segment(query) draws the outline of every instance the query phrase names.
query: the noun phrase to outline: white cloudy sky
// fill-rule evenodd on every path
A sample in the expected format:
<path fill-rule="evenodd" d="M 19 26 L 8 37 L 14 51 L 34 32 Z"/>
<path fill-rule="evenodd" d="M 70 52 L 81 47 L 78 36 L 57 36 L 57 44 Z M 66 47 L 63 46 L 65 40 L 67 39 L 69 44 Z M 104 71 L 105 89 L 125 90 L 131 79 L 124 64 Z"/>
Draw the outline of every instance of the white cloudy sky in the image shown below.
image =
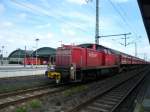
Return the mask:
<path fill-rule="evenodd" d="M 73 44 L 88 43 L 94 43 L 95 29 L 95 0 L 87 3 L 86 0 L 26 0 L 0 0 L 0 50 L 3 45 L 5 46 L 4 51 L 4 55 L 8 54 L 14 50 L 19 48 L 23 49 L 26 45 L 28 50 L 35 50 L 36 43 L 34 39 L 39 38 L 38 47 L 42 47 L 46 46 L 56 48 L 61 45 L 61 40 L 63 44 L 70 44 L 75 43 Z M 143 24 L 137 2 L 137 0 L 100 0 L 100 35 L 118 34 L 131 32 L 132 34 L 128 36 L 129 38 L 127 43 L 133 42 L 137 41 L 138 51 L 138 56 L 143 58 L 145 52 L 148 58 L 150 55 L 149 50 L 150 48 L 148 40 Z M 100 44 L 107 46 L 114 49 L 134 55 L 134 44 L 130 44 L 129 46 L 125 47 L 119 43 L 124 43 L 123 39 L 122 41 L 123 36 L 119 37 L 103 38 L 100 39 Z"/>

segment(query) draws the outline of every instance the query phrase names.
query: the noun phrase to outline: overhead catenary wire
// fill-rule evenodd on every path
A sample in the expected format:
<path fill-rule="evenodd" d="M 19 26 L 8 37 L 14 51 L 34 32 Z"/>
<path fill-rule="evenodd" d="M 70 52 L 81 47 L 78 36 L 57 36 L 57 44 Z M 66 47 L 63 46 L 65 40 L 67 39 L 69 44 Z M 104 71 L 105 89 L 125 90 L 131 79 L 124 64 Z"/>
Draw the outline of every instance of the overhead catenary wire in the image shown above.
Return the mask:
<path fill-rule="evenodd" d="M 121 12 L 115 5 L 111 0 L 108 0 L 110 4 L 111 4 L 114 9 L 118 14 L 121 18 L 124 23 L 125 24 L 127 25 L 125 26 L 132 30 L 136 37 L 137 35 L 137 33 L 128 22 L 127 20 Z"/>
<path fill-rule="evenodd" d="M 44 8 L 42 11 L 39 11 L 43 14 L 49 16 L 55 20 L 55 21 L 59 21 L 60 23 L 60 21 L 65 24 L 72 27 L 76 28 L 83 32 L 87 33 L 88 29 L 81 27 L 78 25 L 74 24 L 70 22 L 69 23 L 64 20 L 51 15 L 48 13 L 44 13 L 44 10 L 43 12 Z M 31 7 L 30 8 L 30 4 L 29 6 L 24 3 L 16 1 L 17 0 L 10 0 L 17 4 L 30 9 L 34 10 L 36 10 Z M 122 15 L 119 10 L 118 12 L 121 16 L 124 22 L 130 27 L 130 26 L 126 20 Z M 112 6 L 113 4 L 115 8 L 117 11 L 117 9 L 113 3 L 111 2 L 113 1 L 109 0 L 112 4 Z"/>
<path fill-rule="evenodd" d="M 38 12 L 42 13 L 44 15 L 48 16 L 52 18 L 56 21 L 62 22 L 63 23 L 67 25 L 75 28 L 78 29 L 83 32 L 87 32 L 88 30 L 80 27 L 77 25 L 70 23 L 67 22 L 59 18 L 55 17 L 48 13 L 47 14 L 47 10 L 41 8 L 41 10 L 38 10 Z M 36 10 L 37 11 L 37 10 L 29 5 L 25 4 L 26 3 L 19 2 L 15 0 L 11 0 L 12 2 L 23 7 L 30 9 L 34 11 Z M 36 14 L 38 13 L 36 12 L 35 12 Z"/>
<path fill-rule="evenodd" d="M 123 9 L 125 8 L 123 8 L 119 5 L 118 4 L 118 8 L 122 11 L 125 16 L 126 19 L 127 17 L 127 20 L 130 20 L 128 15 L 126 11 Z M 139 35 L 138 32 L 140 31 L 135 27 L 137 26 L 133 26 L 133 28 L 131 25 L 131 27 L 135 34 L 136 32 L 136 35 Z M 132 23 L 132 25 L 133 25 L 133 24 Z M 136 37 L 137 37 L 138 36 L 136 36 Z"/>
<path fill-rule="evenodd" d="M 101 16 L 103 12 L 101 11 L 102 9 L 102 3 L 104 2 L 101 2 L 101 5 L 98 7 L 100 7 L 100 11 L 101 13 L 99 15 L 101 14 Z M 100 29 L 99 31 L 101 35 L 103 34 L 102 31 L 102 26 L 100 27 L 101 31 Z M 125 26 L 121 26 L 123 25 L 119 22 L 118 23 L 121 27 L 119 28 L 124 29 L 123 27 Z M 92 1 L 94 0 L 85 0 L 87 3 Z M 95 11 L 95 7 L 91 7 L 92 10 Z M 101 18 L 102 19 L 98 20 L 102 22 L 103 21 L 102 18 L 103 20 L 102 16 Z M 97 0 L 95 0 L 95 1 L 96 1 Z M 124 22 L 123 23 L 124 25 Z M 101 37 L 101 36 L 100 35 L 100 37 Z"/>

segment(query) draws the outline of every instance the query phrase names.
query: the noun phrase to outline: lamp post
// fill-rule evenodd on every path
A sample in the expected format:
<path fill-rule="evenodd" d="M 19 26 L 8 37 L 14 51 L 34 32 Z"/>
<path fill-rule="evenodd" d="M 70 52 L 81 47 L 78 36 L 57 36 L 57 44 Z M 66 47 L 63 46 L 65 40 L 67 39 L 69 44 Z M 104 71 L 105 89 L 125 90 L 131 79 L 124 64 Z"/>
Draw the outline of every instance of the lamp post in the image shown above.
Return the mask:
<path fill-rule="evenodd" d="M 20 62 L 20 48 L 18 48 L 18 66 Z"/>
<path fill-rule="evenodd" d="M 26 46 L 25 44 L 25 48 L 24 53 L 25 51 L 24 56 L 24 67 L 26 67 Z"/>
<path fill-rule="evenodd" d="M 2 51 L 1 49 L 2 55 L 2 66 L 3 64 L 3 56 L 4 46 L 2 46 Z"/>
<path fill-rule="evenodd" d="M 37 66 L 37 53 L 38 43 L 39 39 L 37 38 L 35 39 L 36 43 L 36 68 Z"/>
<path fill-rule="evenodd" d="M 62 41 L 57 41 L 60 42 L 62 48 Z"/>
<path fill-rule="evenodd" d="M 7 54 L 8 52 L 6 50 L 5 54 L 6 52 L 6 64 L 8 64 L 8 58 Z"/>
<path fill-rule="evenodd" d="M 135 41 L 135 55 L 137 58 L 138 52 L 137 40 L 141 39 L 142 37 L 140 34 Z M 140 41 L 139 40 L 139 42 L 140 42 Z"/>
<path fill-rule="evenodd" d="M 137 57 L 137 43 L 135 41 L 135 57 Z"/>

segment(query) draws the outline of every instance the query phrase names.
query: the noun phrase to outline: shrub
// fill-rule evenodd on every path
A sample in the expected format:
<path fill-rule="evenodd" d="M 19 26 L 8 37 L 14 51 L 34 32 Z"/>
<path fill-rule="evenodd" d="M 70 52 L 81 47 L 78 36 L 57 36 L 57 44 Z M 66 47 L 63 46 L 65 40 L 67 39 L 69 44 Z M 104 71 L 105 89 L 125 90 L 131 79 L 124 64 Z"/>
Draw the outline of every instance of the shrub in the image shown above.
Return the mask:
<path fill-rule="evenodd" d="M 24 107 L 18 107 L 16 110 L 16 112 L 27 112 L 27 107 L 23 106 Z"/>
<path fill-rule="evenodd" d="M 34 99 L 36 100 L 32 100 L 30 103 L 30 107 L 33 108 L 40 108 L 42 104 L 41 101 Z"/>

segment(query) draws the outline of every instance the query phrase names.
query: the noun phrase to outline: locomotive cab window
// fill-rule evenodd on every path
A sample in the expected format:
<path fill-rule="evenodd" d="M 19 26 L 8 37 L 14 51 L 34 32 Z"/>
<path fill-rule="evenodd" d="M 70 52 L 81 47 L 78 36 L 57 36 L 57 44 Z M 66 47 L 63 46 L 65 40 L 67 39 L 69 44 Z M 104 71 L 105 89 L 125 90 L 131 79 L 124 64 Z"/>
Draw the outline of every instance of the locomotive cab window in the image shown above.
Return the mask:
<path fill-rule="evenodd" d="M 99 51 L 104 51 L 104 48 L 100 46 L 96 46 L 96 49 Z"/>
<path fill-rule="evenodd" d="M 108 53 L 106 48 L 105 50 L 104 48 L 104 53 L 108 54 L 106 53 Z"/>
<path fill-rule="evenodd" d="M 112 54 L 110 50 L 107 50 L 107 54 Z"/>

